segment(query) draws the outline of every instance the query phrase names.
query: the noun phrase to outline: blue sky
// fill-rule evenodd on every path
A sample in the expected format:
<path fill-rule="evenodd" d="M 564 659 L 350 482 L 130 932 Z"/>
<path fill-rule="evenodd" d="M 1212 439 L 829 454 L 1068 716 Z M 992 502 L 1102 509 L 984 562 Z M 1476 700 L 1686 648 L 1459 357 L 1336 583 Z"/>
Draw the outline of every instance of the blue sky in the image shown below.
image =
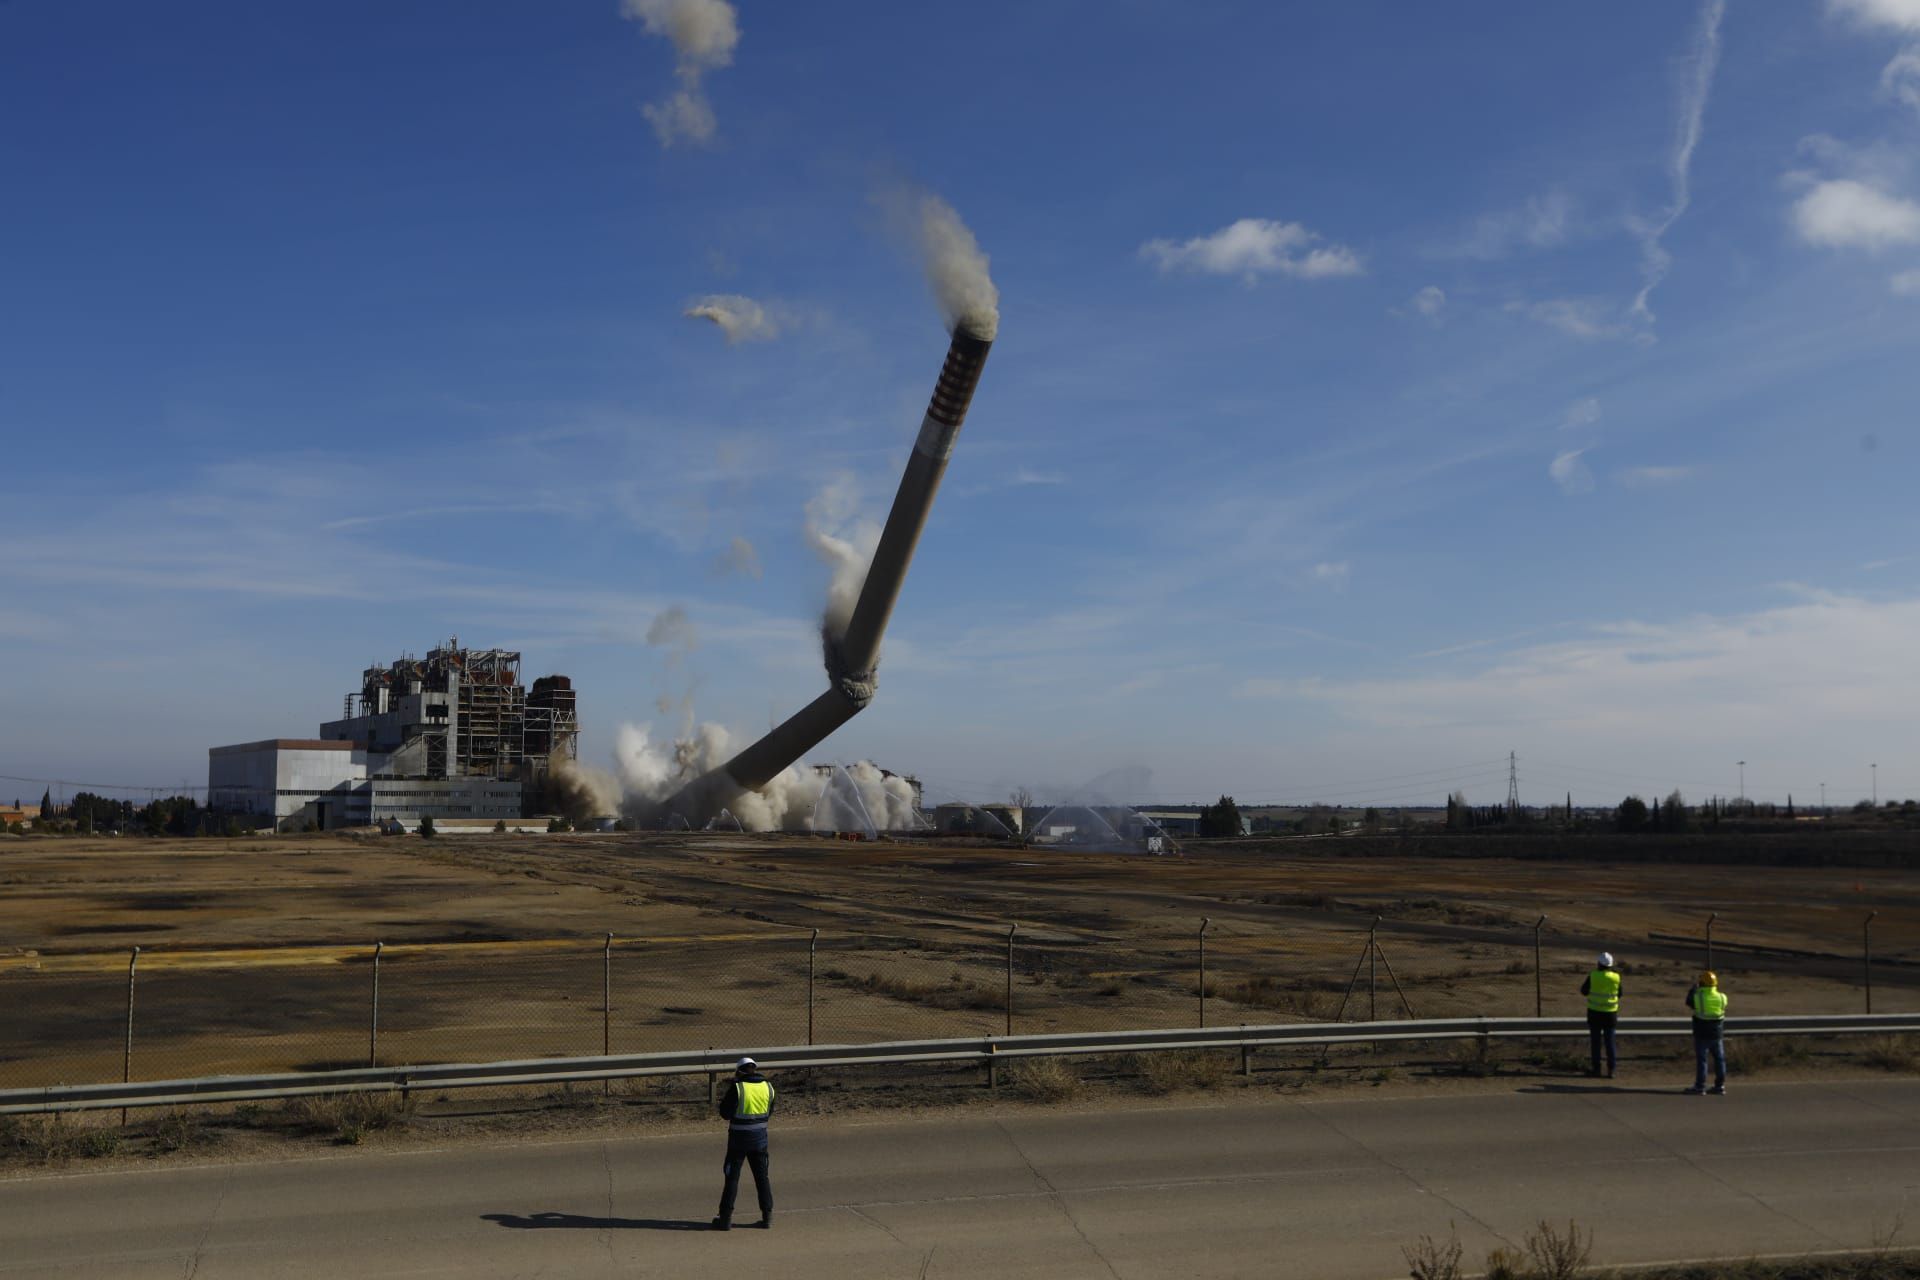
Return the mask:
<path fill-rule="evenodd" d="M 938 797 L 1073 788 L 1116 770 L 1135 799 L 1422 801 L 1505 798 L 1505 753 L 1518 751 L 1525 798 L 1728 793 L 1816 795 L 1919 795 L 1920 585 L 1915 349 L 1920 328 L 1920 10 L 1914 0 L 1569 6 L 1103 2 L 930 6 L 639 0 L 304 6 L 0 3 L 0 422 L 8 479 L 0 504 L 0 773 L 161 785 L 202 781 L 208 744 L 314 732 L 369 663 L 446 639 L 521 648 L 530 673 L 567 671 L 582 690 L 585 759 L 604 762 L 619 724 L 694 715 L 750 734 L 821 687 L 813 629 L 828 575 L 802 535 L 810 498 L 855 492 L 850 519 L 882 517 L 945 346 L 938 313 L 885 211 L 888 193 L 924 188 L 952 201 L 992 257 L 1004 326 L 891 631 L 880 698 L 822 752 L 921 773 Z M 763 323 L 736 339 L 682 312 L 709 295 L 752 299 Z"/>

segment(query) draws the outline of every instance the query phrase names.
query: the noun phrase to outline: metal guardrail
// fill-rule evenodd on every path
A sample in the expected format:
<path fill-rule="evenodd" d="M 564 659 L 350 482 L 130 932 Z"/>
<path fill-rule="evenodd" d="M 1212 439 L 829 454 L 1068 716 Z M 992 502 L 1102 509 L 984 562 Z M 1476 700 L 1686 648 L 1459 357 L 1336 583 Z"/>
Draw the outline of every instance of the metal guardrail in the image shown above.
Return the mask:
<path fill-rule="evenodd" d="M 1466 1018 L 1337 1023 L 1311 1023 L 961 1038 L 846 1045 L 819 1045 L 361 1068 L 328 1071 L 51 1086 L 0 1090 L 0 1114 L 9 1114 L 259 1100 L 336 1093 L 554 1084 L 646 1076 L 729 1073 L 742 1053 L 771 1069 L 868 1065 L 969 1062 L 986 1066 L 1008 1058 L 1094 1055 L 1191 1049 L 1252 1049 L 1291 1044 L 1317 1045 L 1398 1041 L 1585 1036 L 1588 1026 L 1583 1018 Z M 1746 1017 L 1728 1025 L 1729 1036 L 1887 1034 L 1920 1031 L 1920 1013 Z M 1690 1018 L 1620 1018 L 1618 1032 L 1635 1036 L 1689 1036 Z"/>

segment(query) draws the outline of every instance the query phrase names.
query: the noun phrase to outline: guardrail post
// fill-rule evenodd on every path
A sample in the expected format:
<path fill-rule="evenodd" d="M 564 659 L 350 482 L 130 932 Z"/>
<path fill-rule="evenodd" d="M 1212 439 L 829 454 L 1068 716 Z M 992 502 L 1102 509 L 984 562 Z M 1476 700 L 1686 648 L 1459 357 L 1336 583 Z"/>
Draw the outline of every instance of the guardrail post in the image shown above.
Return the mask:
<path fill-rule="evenodd" d="M 1713 952 L 1712 939 L 1713 925 L 1717 917 L 1717 912 L 1710 912 L 1705 928 L 1706 967 L 1710 972 L 1713 968 Z"/>
<path fill-rule="evenodd" d="M 134 1033 L 135 988 L 137 963 L 141 948 L 134 945 L 129 958 L 123 1069 L 123 1084 L 131 1082 L 131 1061 Z M 128 1111 L 124 1106 L 121 1110 L 121 1122 L 123 1126 L 127 1123 Z"/>
<path fill-rule="evenodd" d="M 1010 925 L 1007 935 L 1005 981 L 1005 1034 L 1009 1037 L 1013 1035 L 1013 991 L 1014 969 L 1014 939 L 1018 922 Z"/>
<path fill-rule="evenodd" d="M 1535 925 L 1533 931 L 1533 941 L 1535 965 L 1536 991 L 1536 1018 L 1543 1016 L 1541 941 L 1541 930 L 1548 916 L 1543 913 Z"/>
<path fill-rule="evenodd" d="M 811 933 L 808 948 L 806 1002 L 807 1022 L 807 1044 L 812 1045 L 815 1041 L 815 974 L 817 943 L 819 928 L 814 928 Z"/>
<path fill-rule="evenodd" d="M 706 1073 L 707 1103 L 710 1110 L 717 1106 L 716 1074 L 710 1069 Z M 713 1046 L 708 1046 L 708 1053 L 712 1054 Z"/>
<path fill-rule="evenodd" d="M 1206 1013 L 1206 984 L 1205 935 L 1210 923 L 1210 917 L 1203 917 L 1198 935 L 1198 977 L 1199 1027 L 1204 1030 Z"/>
<path fill-rule="evenodd" d="M 1878 911 L 1871 911 L 1863 922 L 1863 981 L 1865 996 L 1865 1013 L 1872 1015 L 1872 976 L 1871 925 Z"/>
<path fill-rule="evenodd" d="M 603 956 L 603 1056 L 611 1056 L 611 1009 L 613 932 L 606 932 Z M 610 1076 L 603 1082 L 605 1095 L 611 1097 L 613 1081 Z"/>
<path fill-rule="evenodd" d="M 384 943 L 377 941 L 373 953 L 369 1024 L 369 1067 L 377 1067 L 377 1044 L 380 966 Z"/>

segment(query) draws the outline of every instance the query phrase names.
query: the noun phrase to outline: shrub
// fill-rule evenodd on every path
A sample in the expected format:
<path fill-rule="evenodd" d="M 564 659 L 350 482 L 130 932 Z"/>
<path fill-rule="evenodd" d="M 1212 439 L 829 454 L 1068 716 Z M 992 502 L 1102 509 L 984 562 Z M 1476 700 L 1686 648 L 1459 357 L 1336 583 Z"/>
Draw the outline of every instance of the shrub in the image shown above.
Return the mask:
<path fill-rule="evenodd" d="M 1574 1280 L 1590 1261 L 1593 1241 L 1591 1231 L 1583 1232 L 1574 1220 L 1569 1219 L 1564 1235 L 1550 1223 L 1543 1219 L 1525 1239 L 1525 1248 L 1531 1263 L 1532 1276 L 1540 1280 Z"/>
<path fill-rule="evenodd" d="M 198 1114 L 175 1109 L 169 1111 L 154 1127 L 151 1140 L 152 1149 L 161 1153 L 169 1153 L 200 1150 L 218 1144 L 221 1134 L 207 1127 Z"/>
<path fill-rule="evenodd" d="M 433 838 L 436 834 L 436 828 L 431 814 L 422 815 L 418 830 L 420 836 L 424 838 Z"/>
<path fill-rule="evenodd" d="M 1204 1050 L 1178 1050 L 1133 1055 L 1134 1065 L 1150 1093 L 1165 1094 L 1189 1088 L 1210 1089 L 1218 1086 L 1230 1076 L 1235 1065 L 1230 1054 Z"/>
<path fill-rule="evenodd" d="M 403 1128 L 411 1122 L 414 1112 L 412 1096 L 388 1092 L 320 1095 L 291 1099 L 284 1111 L 298 1131 L 330 1136 L 343 1145 L 358 1145 L 369 1132 L 390 1128 Z"/>
<path fill-rule="evenodd" d="M 1910 1073 L 1920 1069 L 1920 1051 L 1916 1050 L 1909 1036 L 1888 1036 L 1871 1042 L 1861 1055 L 1861 1059 L 1865 1064 L 1893 1072 Z"/>
<path fill-rule="evenodd" d="M 1070 1064 L 1058 1057 L 1042 1057 L 1021 1062 L 1010 1070 L 1009 1078 L 1014 1087 L 1024 1095 L 1037 1101 L 1051 1103 L 1071 1101 L 1081 1095 L 1082 1081 Z"/>
<path fill-rule="evenodd" d="M 1744 1071 L 1759 1071 L 1777 1067 L 1802 1065 L 1810 1061 L 1812 1055 L 1800 1038 L 1784 1036 L 1739 1037 L 1731 1047 L 1730 1055 Z"/>
<path fill-rule="evenodd" d="M 946 983 L 929 983 L 872 972 L 858 984 L 865 990 L 892 998 L 948 1010 L 969 1009 L 999 1010 L 1004 1007 L 1004 992 L 988 986 L 969 982 L 960 972 L 952 973 Z"/>
<path fill-rule="evenodd" d="M 1450 1224 L 1449 1236 L 1444 1243 L 1429 1235 L 1422 1236 L 1413 1246 L 1403 1248 L 1402 1252 L 1408 1264 L 1411 1280 L 1460 1280 L 1463 1249 L 1456 1229 Z"/>

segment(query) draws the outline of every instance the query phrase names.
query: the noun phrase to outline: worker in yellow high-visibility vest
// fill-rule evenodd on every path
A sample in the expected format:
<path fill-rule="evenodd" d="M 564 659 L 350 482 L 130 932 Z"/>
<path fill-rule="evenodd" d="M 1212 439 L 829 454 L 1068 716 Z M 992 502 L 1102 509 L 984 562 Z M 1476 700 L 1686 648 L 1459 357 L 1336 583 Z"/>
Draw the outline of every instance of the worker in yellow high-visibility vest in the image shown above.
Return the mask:
<path fill-rule="evenodd" d="M 734 1079 L 716 1104 L 717 1112 L 729 1121 L 728 1144 L 723 1168 L 725 1178 L 718 1213 L 711 1223 L 716 1230 L 730 1230 L 743 1162 L 752 1169 L 761 1217 L 758 1226 L 770 1229 L 773 1205 L 769 1168 L 768 1124 L 775 1096 L 774 1086 L 768 1083 L 751 1057 L 739 1058 Z"/>
<path fill-rule="evenodd" d="M 1717 975 L 1709 970 L 1700 973 L 1695 985 L 1688 992 L 1686 1002 L 1692 1017 L 1691 1029 L 1696 1062 L 1695 1082 L 1686 1092 L 1693 1094 L 1709 1093 L 1722 1096 L 1726 1091 L 1727 1066 L 1724 1039 L 1724 1029 L 1728 998 L 1719 990 Z M 1710 1059 L 1715 1069 L 1715 1081 L 1710 1090 L 1706 1083 L 1707 1069 Z"/>
<path fill-rule="evenodd" d="M 1606 1078 L 1613 1078 L 1617 1065 L 1617 1041 L 1616 1032 L 1622 985 L 1622 979 L 1611 952 L 1601 952 L 1597 958 L 1595 967 L 1583 981 L 1580 990 L 1587 1000 L 1587 1020 L 1589 1032 L 1591 1063 L 1590 1074 L 1597 1077 L 1602 1074 L 1602 1054 L 1604 1049 Z"/>

